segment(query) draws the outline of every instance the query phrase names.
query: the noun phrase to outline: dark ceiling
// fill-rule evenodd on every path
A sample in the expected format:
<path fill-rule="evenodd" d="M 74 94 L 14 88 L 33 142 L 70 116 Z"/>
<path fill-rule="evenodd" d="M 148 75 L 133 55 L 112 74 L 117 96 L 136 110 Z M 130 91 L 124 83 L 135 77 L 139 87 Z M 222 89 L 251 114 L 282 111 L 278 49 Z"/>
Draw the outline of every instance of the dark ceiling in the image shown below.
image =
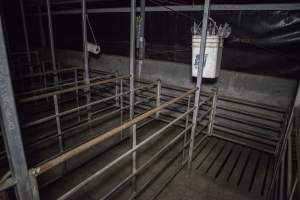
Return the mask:
<path fill-rule="evenodd" d="M 244 1 L 238 0 L 212 0 L 211 3 L 214 4 L 252 4 L 273 3 L 299 3 L 299 0 L 242 0 Z M 99 7 L 126 7 L 130 6 L 131 1 L 129 0 L 85 0 L 88 4 L 88 6 Z M 204 0 L 159 0 L 160 3 L 164 5 L 195 5 L 204 4 Z M 80 5 L 81 0 L 51 0 L 51 2 L 54 7 L 58 6 L 69 7 L 78 6 L 79 3 Z M 47 0 L 24 0 L 24 1 L 27 5 L 28 6 L 45 5 L 46 1 Z M 153 6 L 157 5 L 155 2 L 154 4 L 152 0 L 146 0 L 146 5 L 149 6 Z M 140 0 L 136 0 L 137 4 L 138 6 L 140 2 Z"/>
<path fill-rule="evenodd" d="M 222 64 L 222 68 L 242 72 L 293 78 L 300 78 L 300 58 L 299 54 L 300 42 L 300 11 L 290 11 L 237 11 L 211 11 L 211 17 L 216 20 L 218 24 L 228 22 L 232 28 L 232 34 L 225 42 Z M 146 38 L 146 57 L 152 59 L 167 60 L 189 64 L 191 60 L 191 27 L 195 19 L 201 19 L 203 15 L 199 12 L 151 12 L 146 14 L 145 34 Z M 97 40 L 101 45 L 103 53 L 128 56 L 129 50 L 129 44 L 130 22 L 128 13 L 91 13 L 89 17 Z M 59 49 L 69 49 L 82 51 L 82 38 L 81 15 L 80 14 L 53 15 L 53 26 L 55 47 Z M 11 51 L 23 51 L 25 45 L 21 21 L 19 0 L 2 0 L 3 4 Z M 42 4 L 44 13 L 46 0 L 22 0 L 25 1 L 30 46 L 34 49 L 41 47 L 39 22 L 38 17 L 29 14 L 37 11 L 36 7 Z M 130 7 L 130 0 L 87 0 L 89 8 L 126 7 Z M 225 4 L 232 3 L 236 4 L 269 3 L 300 3 L 299 0 L 249 0 L 245 1 L 231 0 L 212 0 L 212 4 Z M 147 6 L 166 5 L 174 5 L 203 4 L 203 0 L 146 0 Z M 79 9 L 81 0 L 51 0 L 53 10 L 66 10 Z M 45 15 L 42 20 L 48 46 L 48 21 Z M 60 4 L 69 1 L 77 1 L 77 3 Z M 89 31 L 88 36 L 91 41 L 93 38 Z M 137 0 L 137 6 L 141 3 Z"/>

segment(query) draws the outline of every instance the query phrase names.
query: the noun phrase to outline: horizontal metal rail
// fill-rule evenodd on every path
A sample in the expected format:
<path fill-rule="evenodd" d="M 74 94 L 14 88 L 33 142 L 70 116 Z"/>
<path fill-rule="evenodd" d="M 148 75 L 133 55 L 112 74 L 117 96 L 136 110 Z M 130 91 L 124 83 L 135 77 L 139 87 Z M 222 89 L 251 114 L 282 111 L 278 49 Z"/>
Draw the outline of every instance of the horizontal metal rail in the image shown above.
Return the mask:
<path fill-rule="evenodd" d="M 214 129 L 218 130 L 220 128 L 222 128 L 222 133 L 224 130 L 228 133 L 233 134 L 237 137 L 241 137 L 245 139 L 249 139 L 253 141 L 254 142 L 262 143 L 266 145 L 271 147 L 272 145 L 272 150 L 268 148 L 263 148 L 258 145 L 259 144 L 252 146 L 256 149 L 263 150 L 263 151 L 271 154 L 274 155 L 276 154 L 276 145 L 277 147 L 279 141 L 279 137 L 277 136 L 267 135 L 264 133 L 256 132 L 242 128 L 237 128 L 220 123 L 215 123 Z M 269 128 L 274 131 L 277 129 L 274 127 L 269 127 L 268 125 L 264 126 L 263 124 L 257 124 L 257 127 L 255 123 L 255 122 L 236 117 L 233 117 L 233 120 L 235 120 L 243 124 L 250 125 L 254 127 L 269 129 Z M 233 138 L 226 138 L 226 137 L 215 134 L 213 135 L 223 139 L 229 140 L 232 142 L 241 144 L 245 146 L 251 147 L 251 145 L 247 145 L 246 142 L 241 141 Z M 243 134 L 232 132 L 231 129 L 235 129 L 234 130 L 239 132 L 243 132 Z M 218 113 L 217 112 L 216 117 L 223 117 L 223 115 Z M 219 126 L 226 126 L 227 129 L 226 130 Z M 176 111 L 176 110 L 170 108 L 166 108 L 169 110 Z M 169 115 L 165 116 L 173 118 L 173 116 Z M 181 127 L 185 127 L 181 124 L 177 124 Z M 166 114 L 162 113 L 160 114 L 163 116 Z"/>
<path fill-rule="evenodd" d="M 66 68 L 53 71 L 55 70 L 43 72 L 41 72 L 30 74 L 19 76 L 14 78 L 13 80 L 17 80 L 31 78 L 40 77 L 52 75 L 54 76 L 62 72 L 71 72 L 69 71 L 74 72 L 72 71 L 77 70 L 80 68 L 76 67 L 72 67 L 74 68 Z"/>
<path fill-rule="evenodd" d="M 265 124 L 258 122 L 256 122 L 248 120 L 241 118 L 236 117 L 229 115 L 220 113 L 216 113 L 216 117 L 217 117 L 233 121 L 243 124 L 248 125 L 250 126 L 259 128 L 272 131 L 273 132 L 280 133 L 281 129 L 281 127 L 276 127 Z M 275 138 L 278 139 L 278 137 Z"/>
<path fill-rule="evenodd" d="M 117 76 L 119 77 L 112 78 L 112 79 L 96 81 L 92 83 L 78 86 L 70 88 L 60 90 L 52 92 L 46 94 L 36 95 L 38 96 L 29 97 L 22 99 L 19 100 L 19 103 L 25 103 L 42 99 L 56 95 L 64 94 L 65 93 L 72 92 L 77 90 L 84 89 L 86 88 L 95 86 L 107 83 L 110 83 L 114 81 L 124 79 L 129 77 L 127 76 Z"/>
<path fill-rule="evenodd" d="M 264 135 L 252 130 L 240 127 L 236 127 L 225 123 L 215 122 L 216 128 L 218 128 L 218 130 L 220 130 L 233 134 L 255 141 L 271 145 L 276 145 L 279 140 L 279 138 L 274 139 L 272 136 Z M 232 132 L 233 130 L 235 132 Z M 232 131 L 230 131 L 231 129 Z"/>
<path fill-rule="evenodd" d="M 25 128 L 32 126 L 49 121 L 54 119 L 58 116 L 61 117 L 72 113 L 81 110 L 90 106 L 96 105 L 116 98 L 127 94 L 130 94 L 130 90 L 126 92 L 120 93 L 116 95 L 108 97 L 103 99 L 97 100 L 92 102 L 75 108 L 49 116 L 32 122 L 27 123 L 22 127 Z M 144 86 L 134 89 L 134 91 L 137 91 L 142 89 L 154 87 L 156 84 L 157 83 L 153 83 L 150 85 Z"/>
<path fill-rule="evenodd" d="M 255 144 L 249 144 L 249 142 L 247 142 L 231 138 L 222 136 L 217 134 L 213 134 L 214 137 L 222 139 L 226 141 L 227 141 L 245 146 L 250 148 L 259 150 L 269 154 L 274 155 L 274 151 L 267 149 L 263 148 L 259 145 Z"/>
<path fill-rule="evenodd" d="M 195 108 L 191 108 L 185 113 L 165 126 L 161 129 L 154 133 L 149 137 L 144 140 L 116 159 L 104 167 L 100 170 L 95 173 L 91 176 L 86 179 L 69 191 L 59 198 L 57 199 L 61 200 L 69 198 L 72 195 L 85 185 L 92 181 L 97 177 L 103 173 L 122 160 L 128 156 L 135 152 L 143 146 L 151 141 L 170 127 L 180 119 L 184 117 L 188 114 L 192 112 Z M 151 113 L 150 117 L 152 115 Z M 135 119 L 131 120 L 134 121 L 134 120 Z M 135 124 L 138 122 L 134 123 Z"/>
<path fill-rule="evenodd" d="M 254 107 L 269 110 L 280 113 L 285 113 L 287 109 L 285 108 L 274 105 L 268 105 L 263 103 L 253 102 L 248 100 L 236 98 L 236 97 L 227 96 L 222 94 L 218 94 L 218 99 L 224 101 L 228 101 L 245 105 L 252 107 Z M 188 90 L 188 88 L 179 86 L 176 86 L 168 84 L 162 84 L 162 88 L 178 91 L 184 92 Z M 93 70 L 90 71 L 94 73 L 104 74 L 108 74 L 108 72 L 93 69 Z M 201 94 L 201 95 L 205 96 L 209 96 L 211 92 L 207 91 L 203 91 L 202 89 Z M 140 79 L 139 80 L 135 80 L 135 82 L 145 83 L 149 83 L 149 81 L 148 80 Z M 164 94 L 162 95 L 167 95 L 173 98 L 174 98 L 174 96 L 170 94 Z M 258 113 L 254 116 L 264 115 L 259 113 Z M 270 119 L 268 118 L 273 116 L 268 116 L 268 115 L 267 114 L 266 119 Z M 247 111 L 245 111 L 251 114 L 253 113 Z M 282 120 L 279 122 L 282 122 L 283 119 L 279 119 Z M 278 119 L 273 119 L 276 120 Z"/>
<path fill-rule="evenodd" d="M 32 143 L 31 143 L 25 146 L 29 148 L 34 148 L 36 145 L 44 143 L 57 138 L 57 137 L 66 135 L 66 132 L 69 132 L 80 127 L 90 125 L 95 122 L 108 117 L 114 114 L 118 113 L 122 110 L 126 110 L 129 108 L 129 104 L 128 106 L 124 106 L 123 108 L 119 108 L 103 115 L 99 117 L 94 118 L 89 121 L 88 120 L 82 121 L 74 125 L 63 129 L 61 134 L 57 134 L 57 132 L 49 134 L 38 139 Z M 37 124 L 45 122 L 52 119 L 53 121 L 56 117 L 57 116 L 61 116 L 67 114 L 71 114 L 70 111 L 73 111 L 79 108 L 75 108 L 71 110 L 67 110 L 66 112 L 58 113 L 60 114 L 51 116 L 50 115 L 51 119 L 48 117 L 44 119 L 38 120 L 32 123 L 28 124 L 29 125 L 37 125 Z M 138 101 L 136 101 L 134 105 L 136 106 L 139 104 L 156 98 L 156 96 L 150 96 Z M 93 116 L 98 114 L 104 110 L 113 108 L 117 107 L 114 105 L 92 113 L 91 112 L 92 116 Z M 0 153 L 0 160 L 6 157 L 6 153 L 7 152 L 3 151 L 1 152 Z M 149 86 L 145 86 L 139 87 L 142 88 L 148 87 L 152 87 L 157 83 L 154 83 Z M 90 106 L 90 104 L 87 104 L 80 108 L 80 109 L 84 107 Z M 109 97 L 109 99 L 114 99 L 115 96 L 111 97 Z M 136 88 L 135 90 L 140 90 L 138 89 L 140 88 Z M 123 94 L 120 94 L 116 96 L 120 96 Z M 131 92 L 125 92 L 127 93 L 125 94 L 130 93 Z M 108 98 L 105 99 L 108 101 Z M 77 113 L 75 115 L 76 118 L 77 114 Z M 94 102 L 90 103 L 93 104 Z M 25 152 L 27 149 L 26 147 Z"/>
<path fill-rule="evenodd" d="M 286 111 L 286 109 L 280 108 L 282 107 L 268 105 L 266 104 L 256 102 L 248 101 L 250 100 L 240 99 L 224 95 L 220 95 L 218 98 L 219 100 L 231 102 L 240 104 L 252 107 L 254 107 L 258 108 L 272 111 L 280 113 L 285 113 Z"/>
<path fill-rule="evenodd" d="M 159 157 L 161 155 L 169 149 L 173 145 L 181 139 L 184 134 L 191 129 L 192 125 L 191 125 L 187 127 L 187 128 L 180 132 L 180 133 L 161 149 L 152 156 L 149 160 L 144 163 L 134 172 L 127 177 L 116 186 L 109 192 L 103 197 L 102 196 L 101 200 L 109 199 L 110 196 L 118 190 L 125 184 L 129 181 L 135 176 L 150 167 L 152 163 L 156 161 Z M 181 151 L 175 156 L 177 158 L 180 154 L 181 156 Z M 140 191 L 139 191 L 134 195 L 137 196 Z M 154 176 L 151 180 L 156 177 Z"/>
<path fill-rule="evenodd" d="M 36 51 L 32 51 L 28 52 L 26 51 L 22 51 L 24 52 L 13 52 L 9 53 L 8 57 L 9 56 L 15 56 L 22 55 L 27 56 L 28 53 L 34 55 L 38 54 L 40 52 Z"/>
<path fill-rule="evenodd" d="M 261 113 L 252 111 L 241 110 L 241 109 L 224 105 L 217 105 L 217 109 L 223 110 L 243 115 L 257 118 L 274 122 L 278 123 L 282 123 L 283 121 L 283 117 L 274 116 Z M 266 124 L 262 125 L 258 124 L 259 127 L 276 131 L 278 131 L 276 127 L 267 126 Z M 250 124 L 254 124 L 256 122 L 247 121 L 244 122 Z M 176 104 L 184 105 L 186 106 L 187 104 L 183 102 L 182 103 L 178 102 Z M 172 97 L 172 95 L 170 95 L 162 94 L 162 96 Z M 162 97 L 162 100 L 168 100 L 168 98 L 166 98 Z M 216 115 L 221 115 L 218 113 L 216 113 Z M 246 119 L 242 119 L 239 121 L 244 120 Z"/>
<path fill-rule="evenodd" d="M 251 135 L 250 132 L 246 132 L 242 131 L 242 129 L 240 130 L 230 126 L 226 126 L 222 124 L 215 123 L 214 129 L 223 132 L 228 133 L 228 134 L 237 136 L 243 138 L 259 143 L 267 145 L 274 146 L 274 150 L 276 148 L 277 142 L 275 141 L 269 140 L 266 138 L 259 138 L 261 137 Z"/>
<path fill-rule="evenodd" d="M 50 170 L 56 166 L 72 158 L 89 149 L 94 146 L 103 142 L 111 138 L 120 132 L 145 119 L 165 108 L 169 106 L 179 100 L 195 92 L 197 90 L 195 89 L 191 89 L 182 95 L 170 101 L 165 103 L 160 106 L 153 109 L 137 117 L 132 120 L 127 122 L 122 125 L 115 128 L 79 146 L 45 163 L 39 166 L 34 169 L 35 175 L 38 175 Z"/>
<path fill-rule="evenodd" d="M 65 83 L 57 85 L 58 84 L 44 88 L 38 89 L 36 89 L 19 93 L 16 95 L 17 97 L 22 96 L 38 93 L 49 92 L 49 90 L 60 89 L 67 86 L 73 86 L 77 84 L 82 84 L 86 82 L 84 80 L 80 80 L 76 82 L 75 83 L 73 78 L 72 81 L 72 82 Z M 95 81 L 95 80 L 116 76 L 112 74 L 109 75 L 99 76 L 98 77 L 90 78 L 91 81 Z"/>
<path fill-rule="evenodd" d="M 293 108 L 289 117 L 288 124 L 285 130 L 283 140 L 282 138 L 282 143 L 278 153 L 276 162 L 274 168 L 272 179 L 270 185 L 270 186 L 268 189 L 267 195 L 267 199 L 271 199 L 272 191 L 274 188 L 277 176 L 278 176 L 280 169 L 281 163 L 284 162 L 284 158 L 286 153 L 286 149 L 288 141 L 288 139 L 291 135 L 293 130 L 294 121 L 295 113 L 295 108 Z"/>
<path fill-rule="evenodd" d="M 235 102 L 247 105 L 264 109 L 266 109 L 270 108 L 270 110 L 274 110 L 276 112 L 282 112 L 282 113 L 286 112 L 286 108 L 274 105 L 268 105 L 263 103 L 253 102 L 248 100 L 236 98 L 236 97 L 227 96 L 222 94 L 218 94 L 218 98 L 219 100 Z M 168 84 L 162 84 L 162 88 L 178 91 L 184 92 L 188 90 L 190 89 L 186 87 L 172 85 Z M 110 73 L 103 71 L 94 69 L 90 71 L 93 73 L 106 74 Z M 143 79 L 138 79 L 140 80 L 135 80 L 135 82 L 139 83 L 147 83 L 151 82 L 151 81 Z M 209 96 L 211 92 L 202 90 L 201 93 L 201 95 L 205 96 Z"/>
<path fill-rule="evenodd" d="M 265 120 L 267 120 L 280 123 L 284 121 L 283 117 L 272 116 L 270 115 L 265 114 L 252 111 L 247 111 L 243 110 L 228 106 L 222 105 L 217 105 L 217 108 L 220 109 L 236 113 L 257 118 Z"/>

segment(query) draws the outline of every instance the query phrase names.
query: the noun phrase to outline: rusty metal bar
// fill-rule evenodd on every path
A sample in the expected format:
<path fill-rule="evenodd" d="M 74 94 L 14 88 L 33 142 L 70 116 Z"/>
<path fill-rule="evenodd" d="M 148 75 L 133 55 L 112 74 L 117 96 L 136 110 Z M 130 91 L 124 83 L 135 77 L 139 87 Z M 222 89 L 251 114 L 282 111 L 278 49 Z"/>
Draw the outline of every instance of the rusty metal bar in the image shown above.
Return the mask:
<path fill-rule="evenodd" d="M 54 95 L 59 95 L 65 93 L 72 92 L 80 89 L 84 89 L 88 87 L 91 87 L 107 83 L 113 82 L 117 80 L 128 78 L 128 76 L 120 76 L 118 77 L 106 80 L 102 80 L 98 81 L 88 84 L 82 85 L 75 87 L 65 89 L 48 93 L 47 94 L 43 94 L 36 96 L 26 98 L 19 100 L 19 103 L 25 103 L 33 101 L 42 99 L 53 96 Z"/>
<path fill-rule="evenodd" d="M 75 69 L 79 69 L 78 67 L 74 67 L 72 68 L 66 68 L 55 70 L 47 71 L 43 72 L 39 72 L 31 74 L 30 74 L 19 76 L 13 79 L 14 80 L 24 79 L 28 78 L 41 77 L 39 76 L 51 75 L 55 76 L 58 73 L 63 72 L 74 71 Z"/>
<path fill-rule="evenodd" d="M 182 95 L 161 105 L 161 106 L 153 109 L 137 117 L 132 120 L 127 122 L 122 125 L 115 128 L 89 141 L 63 154 L 54 159 L 47 162 L 39 166 L 34 169 L 35 173 L 35 175 L 38 175 L 46 172 L 65 161 L 70 159 L 89 149 L 94 146 L 103 142 L 111 138 L 123 130 L 128 128 L 137 123 L 147 118 L 161 110 L 167 107 L 181 99 L 188 96 L 196 91 L 196 89 L 191 89 Z"/>
<path fill-rule="evenodd" d="M 73 188 L 66 193 L 62 196 L 58 198 L 58 200 L 62 200 L 67 199 L 70 197 L 81 188 L 85 185 L 92 181 L 97 177 L 125 158 L 130 155 L 149 142 L 162 133 L 170 127 L 179 120 L 184 117 L 195 109 L 196 108 L 193 108 L 191 109 L 174 120 L 164 127 L 154 133 L 149 137 L 138 144 L 137 145 L 126 152 L 113 161 L 111 162 L 103 168 L 98 171 L 89 177 Z M 154 114 L 155 114 L 155 112 L 150 115 L 150 116 Z M 133 124 L 133 125 L 137 123 L 137 122 Z M 156 113 L 158 111 L 157 109 Z"/>
<path fill-rule="evenodd" d="M 124 92 L 120 93 L 116 96 L 110 96 L 103 99 L 97 100 L 81 106 L 78 106 L 75 108 L 61 112 L 55 114 L 38 120 L 30 122 L 24 125 L 23 124 L 23 128 L 25 128 L 36 125 L 42 123 L 46 122 L 53 119 L 57 117 L 61 117 L 62 116 L 67 115 L 80 110 L 89 106 L 91 106 L 108 101 L 116 98 L 117 97 L 123 96 L 127 94 L 130 94 L 130 91 L 126 91 L 128 92 Z M 156 83 L 152 83 L 151 85 L 145 86 L 140 87 L 135 89 L 134 91 L 136 91 L 145 88 L 149 88 L 153 87 Z"/>
<path fill-rule="evenodd" d="M 149 160 L 144 163 L 137 169 L 135 173 L 133 173 L 127 177 L 115 187 L 108 193 L 103 197 L 100 199 L 103 200 L 109 199 L 110 196 L 118 190 L 125 184 L 135 176 L 150 167 L 153 162 L 157 161 L 158 158 L 169 149 L 170 149 L 170 147 L 178 142 L 182 137 L 185 133 L 191 129 L 191 125 L 182 131 L 174 138 L 160 150 L 152 156 Z M 141 192 L 146 188 L 144 186 L 148 185 L 149 181 L 142 186 L 142 188 L 134 195 L 133 195 L 131 199 L 135 199 L 139 194 Z M 180 154 L 182 152 L 180 152 L 174 156 L 177 158 Z M 156 178 L 156 175 L 149 180 L 152 180 Z"/>
<path fill-rule="evenodd" d="M 15 96 L 20 96 L 29 95 L 34 93 L 38 93 L 47 92 L 49 90 L 58 89 L 62 89 L 62 87 L 71 86 L 77 86 L 82 83 L 86 83 L 85 82 L 84 80 L 78 80 L 78 67 L 77 69 L 73 69 L 76 71 L 77 75 L 77 84 L 75 78 L 74 82 L 65 83 L 57 85 L 49 86 L 45 88 L 37 89 L 24 92 L 20 93 L 19 93 Z M 110 77 L 114 76 L 111 74 L 108 75 L 100 76 L 92 78 L 89 80 L 94 81 L 103 78 Z M 50 85 L 46 83 L 45 85 Z M 43 79 L 47 81 L 45 78 Z"/>

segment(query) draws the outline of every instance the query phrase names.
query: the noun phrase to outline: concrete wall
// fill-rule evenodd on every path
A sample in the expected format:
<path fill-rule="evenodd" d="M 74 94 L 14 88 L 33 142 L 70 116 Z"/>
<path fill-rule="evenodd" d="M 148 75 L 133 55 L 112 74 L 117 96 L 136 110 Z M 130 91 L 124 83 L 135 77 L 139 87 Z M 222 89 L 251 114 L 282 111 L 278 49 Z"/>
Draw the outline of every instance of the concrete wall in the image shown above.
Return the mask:
<path fill-rule="evenodd" d="M 220 93 L 253 101 L 273 105 L 283 106 L 285 107 L 289 105 L 294 97 L 297 87 L 297 82 L 294 80 L 289 80 L 280 78 L 248 74 L 224 70 L 222 70 L 219 79 L 213 83 L 204 82 L 204 90 L 217 86 L 220 90 Z M 185 64 L 146 59 L 143 71 L 142 78 L 152 80 L 161 79 L 163 83 L 165 83 L 192 88 L 196 83 L 192 79 L 190 66 Z M 129 66 L 129 57 L 124 57 L 104 54 L 97 58 L 91 56 L 90 61 L 90 66 L 93 68 L 113 72 L 118 71 L 123 74 L 128 74 Z M 65 64 L 77 66 L 83 66 L 83 60 L 82 53 L 77 51 L 63 50 L 57 50 L 57 60 L 58 60 Z"/>

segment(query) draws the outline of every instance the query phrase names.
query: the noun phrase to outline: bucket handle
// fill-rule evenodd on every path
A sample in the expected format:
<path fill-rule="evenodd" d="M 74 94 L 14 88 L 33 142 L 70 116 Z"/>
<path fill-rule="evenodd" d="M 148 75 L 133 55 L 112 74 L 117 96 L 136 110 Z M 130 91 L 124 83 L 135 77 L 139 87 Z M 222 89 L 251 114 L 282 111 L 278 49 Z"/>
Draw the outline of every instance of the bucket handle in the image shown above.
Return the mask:
<path fill-rule="evenodd" d="M 214 26 L 215 29 L 217 30 L 218 29 L 217 24 L 210 16 L 208 19 L 208 20 L 212 22 Z M 196 27 L 196 30 L 199 30 L 201 25 L 202 25 L 202 20 L 199 24 L 195 23 Z M 192 27 L 192 34 L 194 30 Z"/>

